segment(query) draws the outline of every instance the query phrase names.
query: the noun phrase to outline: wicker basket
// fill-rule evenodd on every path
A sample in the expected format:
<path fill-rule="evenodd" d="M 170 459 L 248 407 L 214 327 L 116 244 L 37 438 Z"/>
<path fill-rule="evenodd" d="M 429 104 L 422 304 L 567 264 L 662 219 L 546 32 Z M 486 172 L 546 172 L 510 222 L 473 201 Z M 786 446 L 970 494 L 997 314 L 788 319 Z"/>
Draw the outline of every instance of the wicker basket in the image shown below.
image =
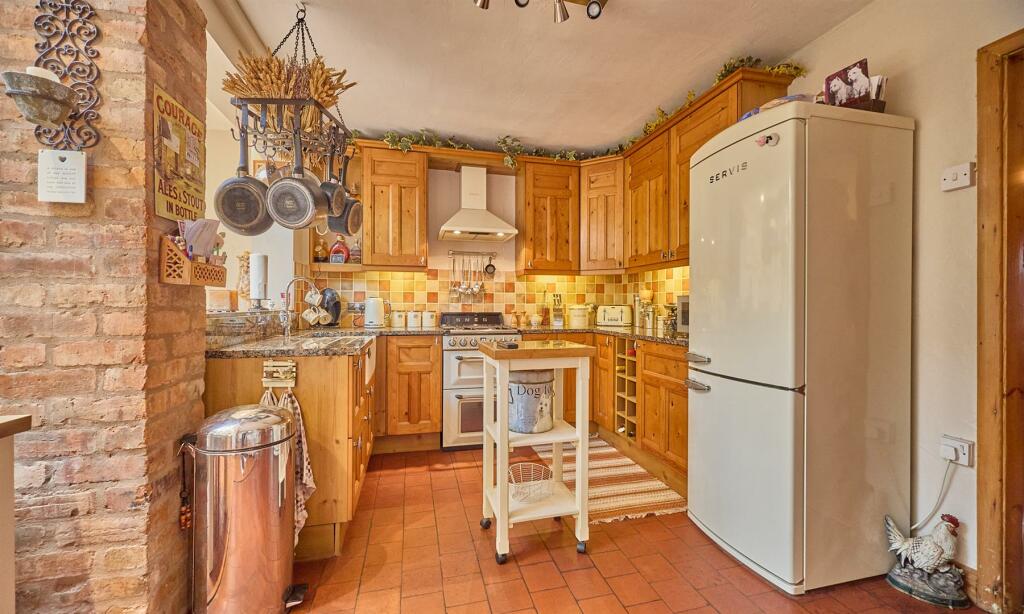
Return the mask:
<path fill-rule="evenodd" d="M 226 267 L 202 262 L 190 261 L 184 253 L 176 246 L 171 238 L 165 235 L 161 237 L 160 248 L 160 281 L 168 284 L 225 287 L 226 285 Z"/>
<path fill-rule="evenodd" d="M 526 502 L 542 500 L 550 495 L 551 489 L 552 472 L 549 467 L 542 464 L 529 462 L 522 462 L 511 465 L 508 470 L 509 488 L 510 495 L 515 501 Z"/>

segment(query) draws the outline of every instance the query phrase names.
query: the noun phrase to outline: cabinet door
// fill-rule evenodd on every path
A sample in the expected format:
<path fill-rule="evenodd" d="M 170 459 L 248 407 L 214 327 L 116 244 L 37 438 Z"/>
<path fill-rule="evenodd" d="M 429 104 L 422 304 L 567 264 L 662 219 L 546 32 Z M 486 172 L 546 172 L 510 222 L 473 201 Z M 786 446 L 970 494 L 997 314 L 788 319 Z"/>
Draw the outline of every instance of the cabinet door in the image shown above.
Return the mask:
<path fill-rule="evenodd" d="M 666 438 L 665 433 L 665 420 L 667 400 L 664 395 L 663 381 L 659 378 L 645 373 L 638 385 L 639 391 L 638 400 L 642 414 L 641 443 L 644 449 L 660 455 L 664 454 Z"/>
<path fill-rule="evenodd" d="M 395 336 L 387 339 L 388 364 L 387 381 L 387 403 L 388 435 L 395 435 L 441 432 L 441 355 L 440 336 Z"/>
<path fill-rule="evenodd" d="M 623 253 L 625 234 L 623 226 L 623 184 L 624 162 L 622 158 L 615 158 L 608 161 L 590 164 L 585 163 L 581 168 L 580 271 L 620 269 L 624 266 Z"/>
<path fill-rule="evenodd" d="M 516 236 L 518 269 L 524 271 L 574 272 L 579 270 L 579 167 L 538 163 L 524 163 L 517 177 L 517 216 L 516 221 L 519 232 Z"/>
<path fill-rule="evenodd" d="M 592 419 L 600 426 L 610 431 L 614 431 L 614 339 L 609 335 L 595 334 L 594 338 L 598 353 L 596 360 L 596 368 L 592 379 L 593 401 L 592 405 L 593 411 Z"/>
<path fill-rule="evenodd" d="M 662 395 L 665 400 L 666 411 L 665 422 L 665 444 L 664 455 L 666 459 L 684 469 L 687 465 L 687 451 L 688 439 L 687 435 L 688 423 L 688 390 L 682 383 L 666 381 L 662 389 Z"/>
<path fill-rule="evenodd" d="M 627 192 L 626 196 L 627 236 L 627 254 L 626 265 L 631 267 L 647 265 L 665 261 L 668 251 L 668 211 L 667 207 L 668 187 L 669 142 L 667 132 L 658 137 L 629 155 L 626 159 Z"/>
<path fill-rule="evenodd" d="M 565 401 L 563 407 L 563 413 L 565 421 L 575 425 L 577 412 L 576 401 L 576 369 L 565 369 L 563 377 L 563 392 Z M 556 336 L 559 340 L 587 345 L 592 345 L 592 335 L 585 333 L 560 333 Z M 594 376 L 595 370 L 594 360 L 591 360 L 591 380 Z M 590 414 L 590 420 L 593 420 L 593 397 L 591 397 L 590 404 L 591 409 Z"/>
<path fill-rule="evenodd" d="M 363 182 L 364 223 L 363 236 L 363 262 L 369 265 L 413 266 L 427 266 L 427 157 L 425 153 L 380 149 L 366 147 L 364 151 Z"/>
<path fill-rule="evenodd" d="M 689 263 L 690 159 L 695 152 L 712 137 L 736 121 L 737 115 L 737 87 L 732 87 L 717 96 L 674 126 L 670 132 L 671 147 L 670 166 L 670 188 L 668 206 L 669 215 L 668 228 L 668 260 Z"/>

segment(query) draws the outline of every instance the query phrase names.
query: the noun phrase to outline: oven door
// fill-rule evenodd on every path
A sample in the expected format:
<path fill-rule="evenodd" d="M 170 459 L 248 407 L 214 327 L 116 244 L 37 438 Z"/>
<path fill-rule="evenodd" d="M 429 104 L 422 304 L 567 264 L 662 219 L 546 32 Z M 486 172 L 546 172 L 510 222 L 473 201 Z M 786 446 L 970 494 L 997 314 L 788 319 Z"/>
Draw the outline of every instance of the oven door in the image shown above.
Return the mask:
<path fill-rule="evenodd" d="M 444 391 L 442 413 L 443 417 L 442 444 L 444 448 L 467 446 L 480 446 L 483 442 L 483 389 L 456 389 Z"/>
<path fill-rule="evenodd" d="M 483 356 L 480 351 L 466 349 L 468 350 L 451 350 L 443 352 L 443 389 L 464 388 L 483 388 Z"/>

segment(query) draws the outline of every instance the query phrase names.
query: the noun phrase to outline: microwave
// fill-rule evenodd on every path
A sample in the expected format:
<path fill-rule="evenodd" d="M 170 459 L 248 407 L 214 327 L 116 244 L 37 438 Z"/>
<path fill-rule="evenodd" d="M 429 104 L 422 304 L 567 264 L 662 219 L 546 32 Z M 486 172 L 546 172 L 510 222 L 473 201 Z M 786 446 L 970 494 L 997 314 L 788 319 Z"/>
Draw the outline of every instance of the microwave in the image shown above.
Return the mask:
<path fill-rule="evenodd" d="M 689 323 L 689 295 L 683 295 L 676 298 L 676 331 L 682 333 L 688 333 Z"/>

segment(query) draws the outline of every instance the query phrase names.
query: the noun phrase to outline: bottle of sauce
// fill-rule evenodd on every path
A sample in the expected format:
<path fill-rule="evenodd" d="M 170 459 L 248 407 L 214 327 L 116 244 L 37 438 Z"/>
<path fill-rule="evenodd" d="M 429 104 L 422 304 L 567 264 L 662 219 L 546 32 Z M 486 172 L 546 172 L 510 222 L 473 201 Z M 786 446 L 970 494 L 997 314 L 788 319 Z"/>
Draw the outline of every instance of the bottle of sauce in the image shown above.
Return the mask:
<path fill-rule="evenodd" d="M 330 249 L 329 262 L 333 264 L 343 264 L 349 261 L 350 251 L 341 234 L 337 234 L 335 242 Z"/>
<path fill-rule="evenodd" d="M 320 262 L 320 263 L 328 261 L 328 250 L 327 245 L 325 240 L 321 238 L 318 241 L 316 246 L 314 250 L 314 262 Z"/>

